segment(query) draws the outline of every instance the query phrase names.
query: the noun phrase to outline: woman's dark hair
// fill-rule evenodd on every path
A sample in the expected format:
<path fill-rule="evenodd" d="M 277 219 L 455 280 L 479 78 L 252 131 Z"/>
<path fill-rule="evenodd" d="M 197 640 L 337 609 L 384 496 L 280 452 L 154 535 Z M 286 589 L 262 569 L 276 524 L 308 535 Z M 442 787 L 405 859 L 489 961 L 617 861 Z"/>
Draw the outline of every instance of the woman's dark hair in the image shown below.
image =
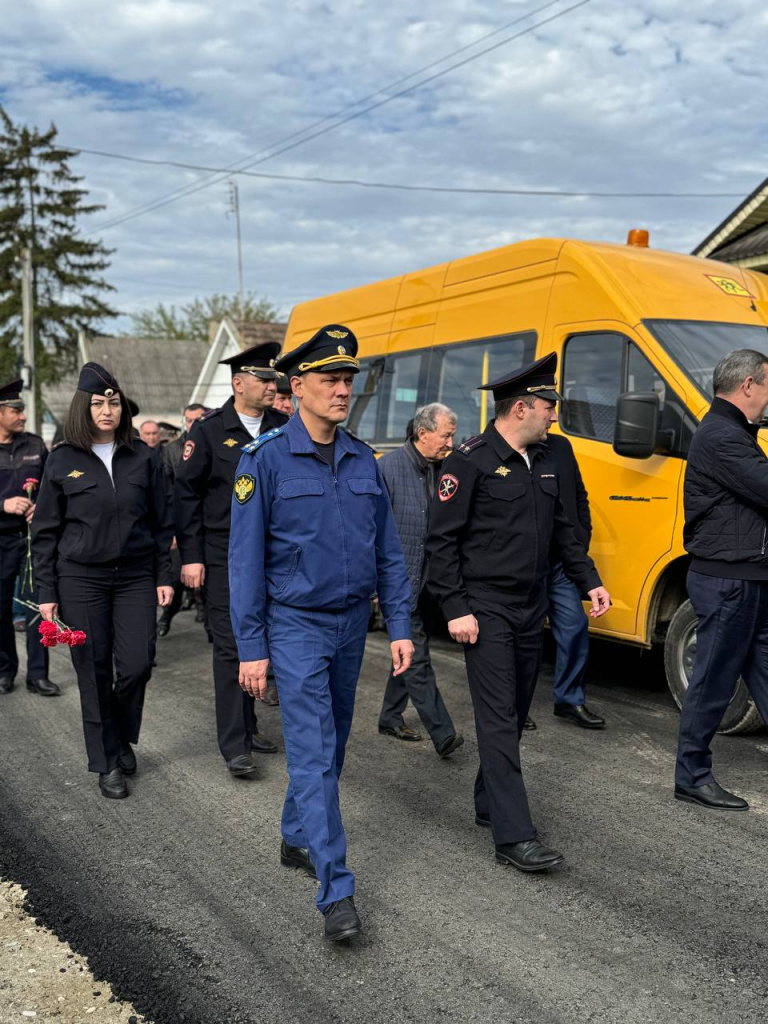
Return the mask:
<path fill-rule="evenodd" d="M 96 432 L 91 413 L 91 401 L 94 396 L 90 393 L 76 389 L 74 394 L 64 426 L 64 436 L 65 440 L 75 446 L 84 450 L 90 450 L 96 439 Z M 119 423 L 115 431 L 115 440 L 117 444 L 130 444 L 133 436 L 132 427 L 132 417 L 125 397 L 122 392 L 118 392 L 121 403 L 121 414 Z"/>

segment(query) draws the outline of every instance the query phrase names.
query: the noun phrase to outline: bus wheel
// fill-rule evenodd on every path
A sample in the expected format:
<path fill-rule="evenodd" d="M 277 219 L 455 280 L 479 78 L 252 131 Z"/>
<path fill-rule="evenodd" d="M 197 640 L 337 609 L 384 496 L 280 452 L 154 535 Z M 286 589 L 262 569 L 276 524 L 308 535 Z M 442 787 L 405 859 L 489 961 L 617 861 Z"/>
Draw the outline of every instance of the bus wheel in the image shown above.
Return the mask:
<path fill-rule="evenodd" d="M 696 630 L 697 618 L 690 601 L 686 600 L 676 611 L 670 623 L 664 644 L 664 663 L 668 686 L 677 706 L 681 708 L 692 672 L 696 649 Z M 732 734 L 756 731 L 762 727 L 764 723 L 750 696 L 743 679 L 739 679 L 718 731 L 724 734 Z"/>

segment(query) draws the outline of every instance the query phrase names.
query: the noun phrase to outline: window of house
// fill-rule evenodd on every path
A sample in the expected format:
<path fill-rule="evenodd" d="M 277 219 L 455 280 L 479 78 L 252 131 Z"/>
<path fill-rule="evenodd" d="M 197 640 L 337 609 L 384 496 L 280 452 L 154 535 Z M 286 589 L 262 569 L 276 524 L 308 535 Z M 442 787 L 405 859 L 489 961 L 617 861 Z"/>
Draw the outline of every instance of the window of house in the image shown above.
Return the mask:
<path fill-rule="evenodd" d="M 622 335 L 610 332 L 576 335 L 567 340 L 564 351 L 563 371 L 560 382 L 563 399 L 561 417 L 563 429 L 570 434 L 612 443 L 614 434 L 616 400 L 623 389 L 623 369 L 626 340 Z"/>

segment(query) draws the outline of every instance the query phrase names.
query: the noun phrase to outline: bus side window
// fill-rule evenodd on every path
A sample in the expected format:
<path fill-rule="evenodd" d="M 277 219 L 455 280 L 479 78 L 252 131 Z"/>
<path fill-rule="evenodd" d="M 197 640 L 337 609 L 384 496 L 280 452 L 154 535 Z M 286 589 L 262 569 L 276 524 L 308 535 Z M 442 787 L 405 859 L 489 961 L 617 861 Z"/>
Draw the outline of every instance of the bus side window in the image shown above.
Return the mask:
<path fill-rule="evenodd" d="M 414 414 L 419 403 L 421 388 L 423 350 L 411 353 L 399 353 L 389 356 L 387 360 L 387 412 L 385 436 L 388 441 L 396 440 L 400 443 L 405 439 L 406 426 Z"/>
<path fill-rule="evenodd" d="M 562 429 L 567 433 L 608 443 L 613 442 L 616 400 L 623 389 L 623 367 L 626 338 L 612 331 L 570 336 L 565 345 L 562 378 L 563 402 L 561 412 Z"/>
<path fill-rule="evenodd" d="M 348 420 L 349 429 L 358 437 L 369 442 L 376 440 L 381 392 L 381 380 L 386 366 L 384 356 L 369 360 L 360 360 L 360 371 L 355 375 L 350 414 Z"/>

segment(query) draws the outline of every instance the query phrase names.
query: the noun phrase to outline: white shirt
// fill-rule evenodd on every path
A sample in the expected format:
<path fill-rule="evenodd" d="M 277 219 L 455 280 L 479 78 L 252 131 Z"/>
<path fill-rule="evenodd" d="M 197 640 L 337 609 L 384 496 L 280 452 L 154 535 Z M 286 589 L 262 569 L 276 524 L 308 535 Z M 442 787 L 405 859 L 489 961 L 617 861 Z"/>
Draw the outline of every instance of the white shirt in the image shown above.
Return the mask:
<path fill-rule="evenodd" d="M 103 444 L 92 444 L 92 452 L 103 462 L 113 482 L 112 466 L 113 456 L 116 446 L 115 441 Z"/>
<path fill-rule="evenodd" d="M 526 452 L 520 452 L 521 456 L 524 460 L 530 472 L 531 469 L 531 463 L 529 454 L 526 449 Z"/>
<path fill-rule="evenodd" d="M 258 417 L 254 417 L 238 412 L 238 415 L 244 427 L 254 439 L 258 437 L 263 419 L 263 414 Z"/>

